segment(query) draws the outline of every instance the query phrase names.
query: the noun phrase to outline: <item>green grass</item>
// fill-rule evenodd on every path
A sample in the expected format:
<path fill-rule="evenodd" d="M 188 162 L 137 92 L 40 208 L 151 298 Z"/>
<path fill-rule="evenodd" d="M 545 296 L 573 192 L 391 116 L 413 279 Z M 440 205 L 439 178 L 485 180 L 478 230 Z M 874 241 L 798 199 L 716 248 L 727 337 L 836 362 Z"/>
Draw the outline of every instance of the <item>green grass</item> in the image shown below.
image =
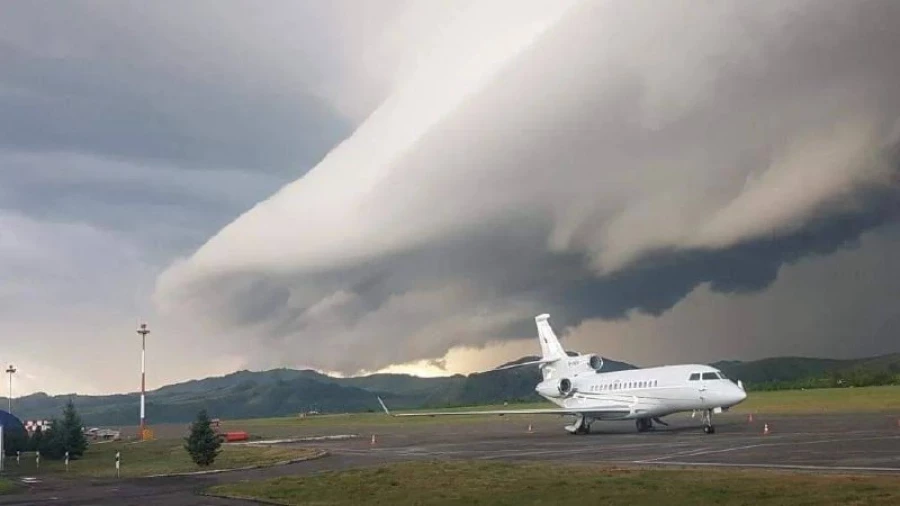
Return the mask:
<path fill-rule="evenodd" d="M 734 412 L 743 413 L 790 414 L 864 413 L 900 413 L 900 386 L 878 386 L 874 387 L 771 391 L 749 392 L 746 400 L 734 408 Z"/>
<path fill-rule="evenodd" d="M 744 402 L 732 409 L 732 413 L 779 414 L 882 413 L 900 413 L 900 386 L 873 387 L 750 392 Z M 452 423 L 457 424 L 482 423 L 487 416 L 475 415 L 461 415 L 449 417 L 391 417 L 381 412 L 369 413 L 331 414 L 304 417 L 288 417 L 231 421 L 223 422 L 224 426 L 248 431 L 262 437 L 282 437 L 294 435 L 299 428 L 341 428 L 348 431 L 377 427 L 398 426 L 414 426 Z M 497 405 L 421 410 L 396 410 L 402 412 L 441 411 L 445 412 L 507 409 L 546 408 L 553 407 L 548 401 L 524 404 Z"/>
<path fill-rule="evenodd" d="M 12 482 L 4 478 L 0 478 L 0 495 L 10 494 L 16 492 L 18 487 Z"/>
<path fill-rule="evenodd" d="M 14 459 L 8 460 L 8 471 L 12 474 L 36 476 L 51 474 L 63 477 L 79 478 L 84 477 L 115 477 L 115 455 L 118 450 L 121 455 L 120 477 L 138 477 L 161 474 L 188 472 L 273 464 L 278 462 L 311 456 L 316 450 L 275 447 L 223 445 L 223 449 L 213 465 L 206 467 L 198 467 L 191 461 L 180 440 L 170 439 L 127 444 L 123 442 L 92 444 L 81 459 L 70 461 L 69 470 L 65 470 L 64 461 L 52 461 L 42 457 L 39 469 L 32 454 L 22 455 L 21 462 L 18 466 Z"/>
<path fill-rule="evenodd" d="M 826 476 L 809 474 L 756 471 L 615 469 L 593 465 L 491 463 L 477 462 L 413 462 L 339 472 L 330 472 L 307 477 L 285 477 L 264 481 L 245 481 L 213 487 L 206 493 L 213 495 L 262 500 L 285 505 L 314 504 L 318 506 L 334 506 L 360 504 L 377 505 L 468 505 L 472 504 L 513 505 L 581 504 L 694 506 L 698 504 L 737 505 L 892 505 L 900 503 L 900 481 L 893 477 Z"/>

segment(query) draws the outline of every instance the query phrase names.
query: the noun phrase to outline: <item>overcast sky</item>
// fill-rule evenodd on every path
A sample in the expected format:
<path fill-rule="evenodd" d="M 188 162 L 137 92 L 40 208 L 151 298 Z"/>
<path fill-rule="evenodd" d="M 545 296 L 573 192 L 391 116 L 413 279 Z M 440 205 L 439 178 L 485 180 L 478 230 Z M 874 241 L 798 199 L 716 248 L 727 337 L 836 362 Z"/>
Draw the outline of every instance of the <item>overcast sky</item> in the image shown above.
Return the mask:
<path fill-rule="evenodd" d="M 433 374 L 482 370 L 538 350 L 533 317 L 547 311 L 567 347 L 641 365 L 792 355 L 854 357 L 900 351 L 900 197 L 900 58 L 900 4 L 890 0 L 749 2 L 514 0 L 270 2 L 197 0 L 180 6 L 139 2 L 10 3 L 0 20 L 0 351 L 0 362 L 17 364 L 16 393 L 97 393 L 133 391 L 140 387 L 138 323 L 148 321 L 148 387 L 247 368 L 308 367 L 347 375 L 387 369 Z"/>

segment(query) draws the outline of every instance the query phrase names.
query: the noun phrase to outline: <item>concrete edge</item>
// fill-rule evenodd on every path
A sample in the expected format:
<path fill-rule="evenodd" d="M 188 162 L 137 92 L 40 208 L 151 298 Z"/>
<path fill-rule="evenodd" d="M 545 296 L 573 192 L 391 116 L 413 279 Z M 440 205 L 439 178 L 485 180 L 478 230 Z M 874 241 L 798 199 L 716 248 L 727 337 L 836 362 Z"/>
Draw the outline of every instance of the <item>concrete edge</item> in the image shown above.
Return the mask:
<path fill-rule="evenodd" d="M 356 439 L 361 437 L 356 434 L 341 434 L 337 435 L 313 436 L 291 438 L 248 441 L 226 443 L 231 446 L 263 446 L 314 442 L 339 440 Z"/>
<path fill-rule="evenodd" d="M 179 473 L 171 473 L 151 475 L 140 477 L 134 477 L 138 479 L 173 477 L 180 477 L 199 476 L 232 472 L 267 468 L 288 465 L 318 459 L 330 455 L 330 452 L 326 450 L 319 450 L 310 456 L 287 460 L 264 464 L 260 464 L 236 468 L 210 470 Z"/>
<path fill-rule="evenodd" d="M 279 506 L 285 506 L 289 503 L 282 502 L 278 502 L 271 500 L 236 495 L 222 494 L 216 494 L 212 493 L 207 490 L 205 490 L 199 494 L 202 497 L 248 502 L 264 505 Z"/>

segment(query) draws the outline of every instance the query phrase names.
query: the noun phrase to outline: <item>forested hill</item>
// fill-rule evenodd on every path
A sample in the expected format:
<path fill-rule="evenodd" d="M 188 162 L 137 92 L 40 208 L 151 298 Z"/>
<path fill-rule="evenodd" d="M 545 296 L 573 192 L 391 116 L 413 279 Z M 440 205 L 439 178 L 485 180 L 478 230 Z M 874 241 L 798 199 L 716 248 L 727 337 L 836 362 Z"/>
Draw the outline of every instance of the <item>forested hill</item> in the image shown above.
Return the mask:
<path fill-rule="evenodd" d="M 212 416 L 231 419 L 293 415 L 313 409 L 322 413 L 374 411 L 381 409 L 375 396 L 381 396 L 392 409 L 429 408 L 540 401 L 533 388 L 540 380 L 539 370 L 532 365 L 520 368 L 435 378 L 424 378 L 399 374 L 381 374 L 350 378 L 334 378 L 309 370 L 278 369 L 260 372 L 240 371 L 223 376 L 190 381 L 160 388 L 147 394 L 147 417 L 155 423 L 191 421 L 200 408 L 206 408 Z M 722 369 L 730 378 L 742 380 L 749 389 L 825 386 L 900 382 L 900 353 L 858 360 L 840 360 L 794 357 L 773 358 L 748 362 L 729 361 L 712 364 Z M 53 397 L 40 393 L 14 399 L 14 413 L 24 420 L 59 416 L 66 401 L 72 398 L 85 423 L 93 425 L 131 426 L 138 417 L 138 395 L 134 393 L 103 396 L 62 395 Z M 605 358 L 602 372 L 633 369 L 634 365 Z M 514 362 L 536 361 L 539 357 L 524 357 Z M 5 405 L 7 400 L 0 397 L 0 405 Z"/>
<path fill-rule="evenodd" d="M 848 386 L 862 386 L 900 383 L 900 352 L 874 357 L 844 360 L 797 357 L 785 357 L 771 358 L 748 362 L 730 361 L 717 362 L 711 365 L 719 368 L 730 378 L 740 379 L 753 389 L 814 388 Z"/>

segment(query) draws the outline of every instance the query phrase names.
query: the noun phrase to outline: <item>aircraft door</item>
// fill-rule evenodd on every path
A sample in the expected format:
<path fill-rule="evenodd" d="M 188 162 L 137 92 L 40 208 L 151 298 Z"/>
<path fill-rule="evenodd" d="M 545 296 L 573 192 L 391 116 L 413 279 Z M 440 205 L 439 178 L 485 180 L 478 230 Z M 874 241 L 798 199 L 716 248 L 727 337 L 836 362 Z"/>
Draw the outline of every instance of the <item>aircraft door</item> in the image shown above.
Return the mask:
<path fill-rule="evenodd" d="M 706 385 L 702 378 L 701 373 L 695 372 L 690 375 L 689 379 L 689 383 L 691 387 L 696 389 L 697 394 L 701 403 L 705 402 Z"/>

